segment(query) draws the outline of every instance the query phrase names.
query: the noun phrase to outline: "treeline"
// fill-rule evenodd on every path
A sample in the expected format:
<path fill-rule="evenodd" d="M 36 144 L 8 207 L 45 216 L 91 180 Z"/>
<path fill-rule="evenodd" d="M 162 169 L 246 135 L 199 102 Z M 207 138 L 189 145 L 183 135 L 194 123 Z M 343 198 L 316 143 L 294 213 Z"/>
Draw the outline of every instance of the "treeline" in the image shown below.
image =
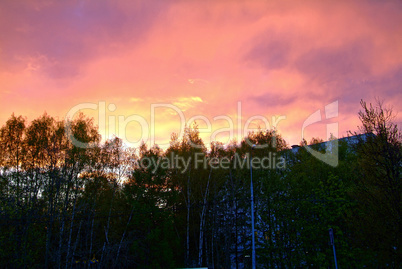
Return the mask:
<path fill-rule="evenodd" d="M 227 145 L 215 142 L 207 150 L 195 125 L 186 129 L 183 137 L 172 136 L 169 149 L 163 150 L 155 146 L 149 148 L 144 144 L 136 149 L 126 147 L 118 137 L 103 143 L 93 120 L 81 115 L 67 124 L 46 114 L 29 123 L 21 116 L 12 115 L 0 130 L 0 262 L 2 268 L 174 268 L 188 266 L 207 266 L 211 268 L 251 268 L 251 246 L 250 181 L 253 177 L 255 213 L 257 268 L 334 268 L 334 258 L 327 230 L 333 228 L 339 268 L 401 268 L 401 133 L 392 122 L 392 113 L 379 103 L 374 107 L 362 101 L 362 110 L 359 114 L 362 124 L 358 133 L 369 133 L 374 135 L 356 136 L 357 140 L 339 139 L 339 165 L 333 168 L 312 156 L 304 147 L 289 149 L 284 139 L 272 130 L 262 130 L 251 133 L 240 142 Z M 316 139 L 311 147 L 324 153 L 327 147 Z M 84 143 L 87 147 L 77 147 L 70 137 Z"/>

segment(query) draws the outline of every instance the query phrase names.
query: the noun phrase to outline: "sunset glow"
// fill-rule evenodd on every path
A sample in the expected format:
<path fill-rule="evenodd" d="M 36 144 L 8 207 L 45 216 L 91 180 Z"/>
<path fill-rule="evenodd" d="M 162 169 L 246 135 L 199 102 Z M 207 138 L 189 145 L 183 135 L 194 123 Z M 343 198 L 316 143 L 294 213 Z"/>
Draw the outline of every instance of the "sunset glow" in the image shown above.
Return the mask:
<path fill-rule="evenodd" d="M 81 106 L 83 112 L 96 120 L 104 139 L 116 135 L 135 146 L 142 141 L 167 148 L 172 131 L 178 133 L 194 119 L 197 123 L 206 144 L 215 139 L 227 143 L 247 133 L 246 128 L 277 128 L 289 145 L 301 142 L 303 124 L 310 115 L 319 110 L 322 120 L 305 128 L 305 139 L 313 137 L 327 138 L 327 123 L 339 123 L 337 137 L 346 136 L 348 130 L 357 131 L 360 98 L 373 103 L 376 96 L 397 113 L 396 123 L 401 122 L 402 80 L 402 1 L 133 1 L 129 0 L 109 1 L 21 1 L 5 0 L 0 3 L 0 122 L 2 126 L 12 113 L 25 116 L 30 121 L 45 113 L 63 120 L 69 112 Z M 326 120 L 325 107 L 338 101 L 338 116 Z M 95 110 L 84 104 L 97 105 Z"/>

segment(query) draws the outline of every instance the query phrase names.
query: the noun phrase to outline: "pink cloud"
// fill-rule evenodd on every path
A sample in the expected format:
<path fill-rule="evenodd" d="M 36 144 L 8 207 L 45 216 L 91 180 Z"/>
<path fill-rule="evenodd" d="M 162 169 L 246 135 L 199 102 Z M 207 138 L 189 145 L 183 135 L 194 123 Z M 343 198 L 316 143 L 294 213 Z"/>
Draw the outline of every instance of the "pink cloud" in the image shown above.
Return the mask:
<path fill-rule="evenodd" d="M 0 5 L 0 83 L 0 122 L 5 122 L 11 113 L 27 115 L 31 119 L 46 111 L 52 115 L 62 117 L 75 105 L 85 102 L 98 103 L 102 101 L 115 104 L 117 109 L 109 115 L 128 117 L 135 114 L 150 122 L 151 105 L 157 103 L 172 104 L 183 110 L 187 120 L 196 115 L 202 115 L 212 122 L 213 129 L 227 126 L 227 122 L 213 118 L 224 115 L 230 117 L 237 123 L 237 102 L 242 104 L 242 126 L 251 116 L 262 115 L 271 121 L 272 116 L 282 115 L 287 117 L 277 127 L 291 145 L 300 142 L 302 122 L 313 112 L 334 101 L 339 100 L 339 136 L 346 135 L 346 131 L 356 129 L 360 98 L 372 101 L 375 95 L 394 105 L 394 110 L 400 111 L 402 76 L 402 43 L 399 26 L 402 22 L 402 8 L 399 2 L 375 2 L 291 1 L 287 2 L 241 1 L 206 2 L 194 1 L 158 2 L 151 4 L 147 1 L 104 1 L 100 2 L 80 1 L 65 2 L 57 1 L 24 2 L 4 1 Z M 179 116 L 172 113 L 161 113 L 157 122 L 157 141 L 168 141 L 172 132 L 180 131 Z M 309 128 L 307 135 L 325 137 L 325 122 Z M 139 125 L 133 122 L 126 130 L 128 138 L 140 137 Z"/>

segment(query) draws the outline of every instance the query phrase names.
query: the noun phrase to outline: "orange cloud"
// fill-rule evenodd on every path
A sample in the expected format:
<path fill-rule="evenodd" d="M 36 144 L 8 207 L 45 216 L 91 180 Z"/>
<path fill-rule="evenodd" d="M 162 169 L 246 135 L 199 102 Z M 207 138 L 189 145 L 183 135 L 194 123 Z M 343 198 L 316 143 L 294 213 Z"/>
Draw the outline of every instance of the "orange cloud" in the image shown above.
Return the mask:
<path fill-rule="evenodd" d="M 355 130 L 358 124 L 357 115 L 360 99 L 371 101 L 377 95 L 400 112 L 402 76 L 402 42 L 399 25 L 402 25 L 402 7 L 399 2 L 291 1 L 276 2 L 272 1 L 158 1 L 151 4 L 146 1 L 129 1 L 121 0 L 96 3 L 83 1 L 64 2 L 56 1 L 3 1 L 0 5 L 0 80 L 0 122 L 4 123 L 12 112 L 34 118 L 45 112 L 63 118 L 69 110 L 82 103 L 113 104 L 116 110 L 106 110 L 106 130 L 100 131 L 107 137 L 114 135 L 125 136 L 129 142 L 147 140 L 167 145 L 171 132 L 180 132 L 183 128 L 182 117 L 185 123 L 195 116 L 201 128 L 208 128 L 207 120 L 211 123 L 211 131 L 202 134 L 207 143 L 215 130 L 232 126 L 225 117 L 232 119 L 235 137 L 242 132 L 248 120 L 255 116 L 267 119 L 272 127 L 272 117 L 285 116 L 276 126 L 290 145 L 300 142 L 303 122 L 319 108 L 324 116 L 325 106 L 337 100 L 339 105 L 339 136 L 344 136 L 348 130 Z M 307 140 L 312 136 L 326 138 L 325 126 L 328 120 L 306 128 Z M 156 113 L 152 132 L 145 133 L 140 122 L 132 120 L 119 130 L 119 115 L 124 120 L 142 117 L 151 129 L 152 112 Z M 226 142 L 231 138 L 229 132 L 215 137 Z M 162 107 L 152 110 L 156 104 L 169 104 L 177 109 Z M 98 121 L 98 111 L 85 110 Z M 263 121 L 256 119 L 250 126 L 263 125 Z M 238 102 L 241 102 L 241 119 L 238 114 Z"/>

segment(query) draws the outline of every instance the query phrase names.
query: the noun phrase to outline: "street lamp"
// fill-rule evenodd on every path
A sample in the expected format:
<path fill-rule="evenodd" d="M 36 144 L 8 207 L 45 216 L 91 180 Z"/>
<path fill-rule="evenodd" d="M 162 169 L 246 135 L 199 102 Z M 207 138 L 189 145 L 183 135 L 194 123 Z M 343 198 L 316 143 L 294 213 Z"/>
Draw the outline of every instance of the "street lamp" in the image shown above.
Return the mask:
<path fill-rule="evenodd" d="M 337 262 L 335 247 L 333 232 L 333 230 L 331 227 L 329 230 L 330 244 L 333 248 L 334 259 L 335 265 L 335 269 L 338 269 Z"/>
<path fill-rule="evenodd" d="M 254 143 L 251 148 L 250 157 L 250 175 L 251 181 L 250 185 L 251 197 L 251 213 L 252 231 L 252 269 L 255 269 L 256 267 L 255 245 L 255 241 L 254 222 L 254 204 L 253 189 L 253 185 L 252 166 L 252 152 L 256 146 Z"/>

